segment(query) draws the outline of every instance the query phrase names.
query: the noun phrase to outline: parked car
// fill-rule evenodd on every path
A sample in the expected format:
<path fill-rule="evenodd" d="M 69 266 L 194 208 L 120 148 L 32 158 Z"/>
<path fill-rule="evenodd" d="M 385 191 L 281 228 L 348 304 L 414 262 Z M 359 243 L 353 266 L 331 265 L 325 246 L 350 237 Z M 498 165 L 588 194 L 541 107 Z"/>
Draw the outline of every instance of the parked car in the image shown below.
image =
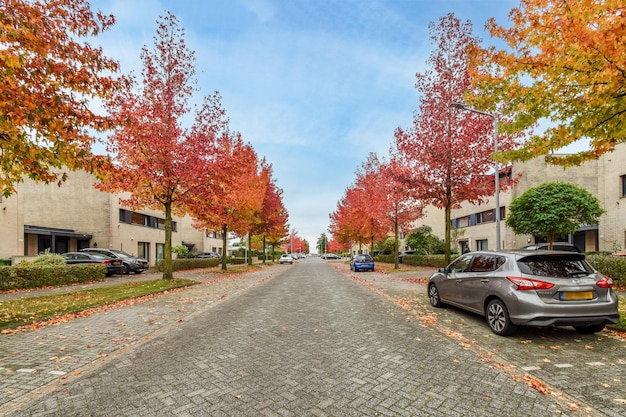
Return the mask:
<path fill-rule="evenodd" d="M 557 251 L 544 251 L 535 252 L 515 251 L 474 252 L 463 255 L 431 276 L 427 288 L 430 304 L 436 308 L 449 304 L 485 316 L 492 331 L 500 336 L 513 333 L 517 326 L 572 326 L 581 333 L 592 333 L 601 331 L 606 324 L 619 322 L 618 299 L 612 288 L 614 280 L 597 272 L 585 259 L 585 255 L 580 253 Z"/>
<path fill-rule="evenodd" d="M 552 250 L 564 251 L 575 252 L 581 253 L 582 251 L 572 244 L 567 242 L 553 242 Z M 548 250 L 549 244 L 547 243 L 537 243 L 539 244 L 529 245 L 522 248 L 522 249 L 529 250 Z"/>
<path fill-rule="evenodd" d="M 106 275 L 109 276 L 116 274 L 125 274 L 125 268 L 121 259 L 115 259 L 99 253 L 81 252 L 68 252 L 60 255 L 64 257 L 68 265 L 75 264 L 102 264 L 106 266 L 107 270 Z"/>
<path fill-rule="evenodd" d="M 333 260 L 342 259 L 341 256 L 337 255 L 333 253 L 327 253 L 322 255 L 322 259 L 329 260 Z"/>
<path fill-rule="evenodd" d="M 193 257 L 198 258 L 214 258 L 221 259 L 221 257 L 219 253 L 215 252 L 200 252 Z"/>
<path fill-rule="evenodd" d="M 286 263 L 293 264 L 294 259 L 293 258 L 290 254 L 282 254 L 279 260 L 279 263 L 282 264 Z"/>
<path fill-rule="evenodd" d="M 400 263 L 404 262 L 402 260 L 404 255 L 412 255 L 416 253 L 416 251 L 414 250 L 405 250 L 407 251 L 403 251 L 399 252 L 398 257 L 398 262 Z"/>
<path fill-rule="evenodd" d="M 355 272 L 361 271 L 365 271 L 369 270 L 373 272 L 375 267 L 374 261 L 372 257 L 368 254 L 356 254 L 350 262 L 350 269 Z"/>
<path fill-rule="evenodd" d="M 125 271 L 124 273 L 127 274 L 132 273 L 139 274 L 148 269 L 148 261 L 145 259 L 136 257 L 119 250 L 112 249 L 96 248 L 86 248 L 81 250 L 81 252 L 100 253 L 115 259 L 120 259 L 124 265 Z"/>

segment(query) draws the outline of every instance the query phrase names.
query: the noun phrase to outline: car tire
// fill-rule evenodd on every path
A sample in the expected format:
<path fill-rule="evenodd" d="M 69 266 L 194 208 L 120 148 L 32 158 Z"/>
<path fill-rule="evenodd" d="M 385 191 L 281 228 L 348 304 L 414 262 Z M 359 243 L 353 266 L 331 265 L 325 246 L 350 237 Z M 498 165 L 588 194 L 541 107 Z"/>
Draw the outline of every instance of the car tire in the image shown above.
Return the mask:
<path fill-rule="evenodd" d="M 431 306 L 438 308 L 444 307 L 444 303 L 442 302 L 439 294 L 438 289 L 435 284 L 431 283 L 428 288 L 428 293 L 429 299 Z"/>
<path fill-rule="evenodd" d="M 490 301 L 487 307 L 486 314 L 486 319 L 492 331 L 496 334 L 502 336 L 510 335 L 515 331 L 516 327 L 511 321 L 509 315 L 508 310 L 503 302 L 499 299 L 495 299 Z"/>
<path fill-rule="evenodd" d="M 129 265 L 128 264 L 124 264 L 124 275 L 129 275 L 131 271 L 131 269 Z"/>
<path fill-rule="evenodd" d="M 587 334 L 591 334 L 602 331 L 605 327 L 605 324 L 595 324 L 597 325 L 577 326 L 573 326 L 576 331 L 580 333 Z"/>

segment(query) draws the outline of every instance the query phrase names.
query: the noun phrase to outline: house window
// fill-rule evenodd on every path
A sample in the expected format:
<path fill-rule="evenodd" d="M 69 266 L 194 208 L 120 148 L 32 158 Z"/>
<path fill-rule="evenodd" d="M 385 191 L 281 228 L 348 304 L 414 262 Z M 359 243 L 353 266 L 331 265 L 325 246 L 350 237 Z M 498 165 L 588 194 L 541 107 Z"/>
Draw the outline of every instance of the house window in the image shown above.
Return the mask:
<path fill-rule="evenodd" d="M 486 239 L 482 239 L 484 240 L 476 240 L 476 249 L 479 251 L 484 250 L 488 250 L 488 240 Z"/>
<path fill-rule="evenodd" d="M 621 182 L 621 197 L 626 197 L 626 175 L 622 175 L 620 178 Z"/>
<path fill-rule="evenodd" d="M 138 252 L 138 257 L 146 259 L 146 260 L 150 261 L 150 243 L 148 242 L 138 242 L 138 249 L 137 254 Z"/>
<path fill-rule="evenodd" d="M 164 258 L 164 253 L 165 245 L 163 244 L 157 243 L 156 246 L 156 259 L 159 260 L 163 260 Z"/>

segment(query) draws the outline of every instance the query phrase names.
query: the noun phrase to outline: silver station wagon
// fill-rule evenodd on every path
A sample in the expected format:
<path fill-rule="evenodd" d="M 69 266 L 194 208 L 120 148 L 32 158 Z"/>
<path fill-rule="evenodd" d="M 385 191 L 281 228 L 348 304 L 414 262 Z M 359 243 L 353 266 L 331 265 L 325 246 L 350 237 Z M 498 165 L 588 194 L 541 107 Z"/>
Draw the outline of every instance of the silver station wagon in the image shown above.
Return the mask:
<path fill-rule="evenodd" d="M 612 288 L 614 280 L 597 272 L 585 259 L 584 254 L 571 252 L 511 250 L 494 252 L 490 251 L 475 252 L 464 254 L 431 276 L 428 283 L 428 294 L 431 306 L 442 307 L 447 304 L 461 308 L 484 316 L 493 332 L 502 336 L 512 334 L 519 325 L 540 327 L 549 326 L 573 326 L 578 332 L 591 333 L 603 330 L 606 324 L 619 322 L 618 299 Z"/>

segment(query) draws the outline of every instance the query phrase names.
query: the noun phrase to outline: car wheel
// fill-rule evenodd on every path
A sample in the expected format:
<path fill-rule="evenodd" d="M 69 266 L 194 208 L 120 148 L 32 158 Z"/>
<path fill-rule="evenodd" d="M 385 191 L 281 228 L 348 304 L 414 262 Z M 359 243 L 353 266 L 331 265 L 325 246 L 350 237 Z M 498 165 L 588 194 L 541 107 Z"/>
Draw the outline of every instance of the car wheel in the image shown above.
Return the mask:
<path fill-rule="evenodd" d="M 374 272 L 374 267 L 373 268 L 372 266 L 371 271 Z"/>
<path fill-rule="evenodd" d="M 124 264 L 124 275 L 129 275 L 131 271 L 131 269 L 129 265 L 128 264 Z"/>
<path fill-rule="evenodd" d="M 438 289 L 435 284 L 431 283 L 428 288 L 428 292 L 430 304 L 434 307 L 435 307 L 439 308 L 444 306 L 444 304 L 441 300 L 439 294 Z"/>
<path fill-rule="evenodd" d="M 602 331 L 605 327 L 605 324 L 595 324 L 597 325 L 579 326 L 573 326 L 576 331 L 580 333 L 587 334 L 591 334 Z"/>
<path fill-rule="evenodd" d="M 494 299 L 487 305 L 486 319 L 492 331 L 496 334 L 502 336 L 509 335 L 514 332 L 516 327 L 510 320 L 508 311 L 504 303 L 498 299 Z"/>

